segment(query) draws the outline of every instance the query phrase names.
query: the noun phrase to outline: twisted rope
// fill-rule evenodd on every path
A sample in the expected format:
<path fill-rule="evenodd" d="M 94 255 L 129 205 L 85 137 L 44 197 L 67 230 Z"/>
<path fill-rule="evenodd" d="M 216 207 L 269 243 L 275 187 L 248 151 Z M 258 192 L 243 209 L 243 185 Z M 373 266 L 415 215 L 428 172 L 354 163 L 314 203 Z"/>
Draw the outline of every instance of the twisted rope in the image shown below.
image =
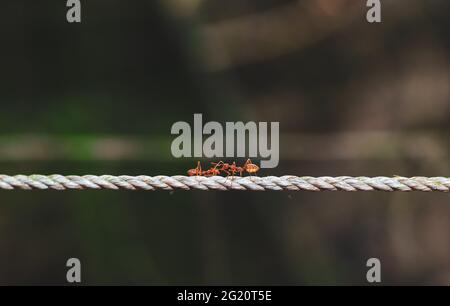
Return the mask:
<path fill-rule="evenodd" d="M 174 176 L 118 176 L 106 175 L 98 176 L 90 175 L 80 176 L 44 175 L 18 175 L 12 176 L 0 175 L 0 189 L 7 190 L 30 190 L 34 189 L 43 190 L 51 189 L 56 190 L 66 190 L 103 189 L 116 190 L 120 189 L 129 190 L 144 190 L 153 191 L 158 189 L 171 191 L 176 190 L 243 190 L 262 191 L 267 190 L 282 191 L 280 190 L 298 191 L 302 190 L 309 191 L 419 191 L 427 192 L 432 191 L 450 192 L 450 177 L 415 177 L 409 178 L 396 176 L 392 177 L 353 177 L 347 176 L 333 177 L 325 176 L 321 177 L 297 176 L 287 175 L 279 177 L 272 176 L 260 177 L 251 176 L 243 177 L 223 177 L 219 176 L 207 177 L 198 176 L 190 177 L 178 175 Z"/>

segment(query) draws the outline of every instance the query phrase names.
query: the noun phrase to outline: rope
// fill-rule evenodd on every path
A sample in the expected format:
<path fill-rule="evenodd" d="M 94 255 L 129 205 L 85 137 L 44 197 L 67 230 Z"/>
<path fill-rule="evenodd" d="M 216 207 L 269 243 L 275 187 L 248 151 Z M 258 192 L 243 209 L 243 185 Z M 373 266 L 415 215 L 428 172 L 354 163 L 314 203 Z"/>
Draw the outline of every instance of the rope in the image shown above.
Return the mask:
<path fill-rule="evenodd" d="M 151 191 L 160 189 L 169 191 L 176 190 L 246 190 L 259 191 L 270 190 L 279 191 L 283 190 L 290 191 L 375 191 L 433 191 L 450 192 L 450 177 L 415 177 L 409 178 L 396 176 L 392 177 L 352 177 L 348 176 L 332 177 L 327 176 L 319 177 L 311 177 L 307 176 L 301 177 L 289 175 L 278 177 L 273 176 L 261 177 L 252 176 L 242 177 L 227 177 L 215 176 L 211 177 L 195 176 L 191 177 L 183 176 L 119 176 L 105 175 L 101 176 L 87 175 L 83 176 L 41 175 L 18 175 L 12 176 L 0 175 L 0 189 L 7 190 L 45 190 L 49 189 L 58 190 L 68 190 L 101 189 L 116 190 L 120 189 L 129 190 L 146 190 Z"/>

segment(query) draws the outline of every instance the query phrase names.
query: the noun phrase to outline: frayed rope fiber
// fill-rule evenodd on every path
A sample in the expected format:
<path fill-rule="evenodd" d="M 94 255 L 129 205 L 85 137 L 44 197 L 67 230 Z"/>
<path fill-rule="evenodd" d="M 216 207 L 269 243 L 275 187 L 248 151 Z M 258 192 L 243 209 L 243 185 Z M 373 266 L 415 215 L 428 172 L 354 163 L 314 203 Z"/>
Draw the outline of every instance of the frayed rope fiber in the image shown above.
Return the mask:
<path fill-rule="evenodd" d="M 450 177 L 413 177 L 409 178 L 397 176 L 391 177 L 353 177 L 347 176 L 331 177 L 327 176 L 317 177 L 287 175 L 279 177 L 273 176 L 259 177 L 255 176 L 237 177 L 230 177 L 214 176 L 210 177 L 200 176 L 162 176 L 130 176 L 124 175 L 120 176 L 104 175 L 100 176 L 90 175 L 81 176 L 45 175 L 17 175 L 13 176 L 5 175 L 0 175 L 0 190 L 84 190 L 88 189 L 99 190 L 143 190 L 147 191 L 162 190 L 172 191 L 177 190 L 217 190 L 221 191 L 238 190 L 263 191 L 267 190 L 280 191 L 396 191 L 418 191 L 429 192 L 433 191 L 450 192 Z"/>

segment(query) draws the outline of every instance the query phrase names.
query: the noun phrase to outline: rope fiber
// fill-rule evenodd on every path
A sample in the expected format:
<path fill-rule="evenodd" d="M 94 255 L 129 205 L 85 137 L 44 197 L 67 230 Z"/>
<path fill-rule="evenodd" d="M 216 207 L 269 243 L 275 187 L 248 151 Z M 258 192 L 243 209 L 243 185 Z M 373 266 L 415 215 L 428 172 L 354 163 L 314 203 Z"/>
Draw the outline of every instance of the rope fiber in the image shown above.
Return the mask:
<path fill-rule="evenodd" d="M 17 175 L 13 176 L 5 175 L 0 175 L 0 190 L 84 190 L 88 189 L 99 190 L 145 190 L 149 191 L 160 190 L 172 191 L 177 190 L 218 190 L 222 191 L 231 190 L 241 190 L 262 191 L 266 190 L 283 191 L 403 191 L 419 191 L 428 192 L 433 191 L 450 192 L 450 177 L 413 177 L 409 178 L 397 176 L 391 177 L 353 177 L 347 176 L 331 177 L 327 176 L 317 177 L 287 175 L 279 177 L 273 176 L 259 177 L 255 176 L 237 177 L 230 177 L 214 176 L 210 177 L 198 176 L 183 176 L 179 175 L 173 176 L 128 176 L 124 175 L 120 176 L 104 175 L 100 176 L 90 175 L 81 176 L 43 175 Z"/>

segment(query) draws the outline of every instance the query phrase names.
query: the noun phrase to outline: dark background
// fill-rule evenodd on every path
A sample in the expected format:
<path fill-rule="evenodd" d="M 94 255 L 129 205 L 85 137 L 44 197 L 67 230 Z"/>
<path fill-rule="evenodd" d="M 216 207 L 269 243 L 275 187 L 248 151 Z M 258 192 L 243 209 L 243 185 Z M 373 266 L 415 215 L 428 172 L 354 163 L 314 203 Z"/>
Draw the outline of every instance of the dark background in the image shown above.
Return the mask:
<path fill-rule="evenodd" d="M 193 122 L 193 113 L 203 113 L 205 121 L 280 121 L 280 167 L 261 170 L 261 175 L 358 175 L 449 176 L 450 88 L 449 2 L 445 0 L 382 0 L 382 24 L 367 23 L 365 1 L 353 0 L 254 0 L 82 1 L 82 24 L 67 24 L 65 1 L 2 0 L 0 10 L 0 172 L 8 175 L 37 173 L 82 174 L 175 175 L 195 166 L 195 159 L 174 159 L 170 152 L 170 128 L 175 121 Z M 450 284 L 450 216 L 449 195 L 441 193 L 174 192 L 54 191 L 12 192 L 0 191 L 0 284 L 65 284 L 66 260 L 72 256 L 81 259 L 83 284 L 231 285 L 366 284 L 366 259 L 374 257 L 381 259 L 383 284 Z"/>

